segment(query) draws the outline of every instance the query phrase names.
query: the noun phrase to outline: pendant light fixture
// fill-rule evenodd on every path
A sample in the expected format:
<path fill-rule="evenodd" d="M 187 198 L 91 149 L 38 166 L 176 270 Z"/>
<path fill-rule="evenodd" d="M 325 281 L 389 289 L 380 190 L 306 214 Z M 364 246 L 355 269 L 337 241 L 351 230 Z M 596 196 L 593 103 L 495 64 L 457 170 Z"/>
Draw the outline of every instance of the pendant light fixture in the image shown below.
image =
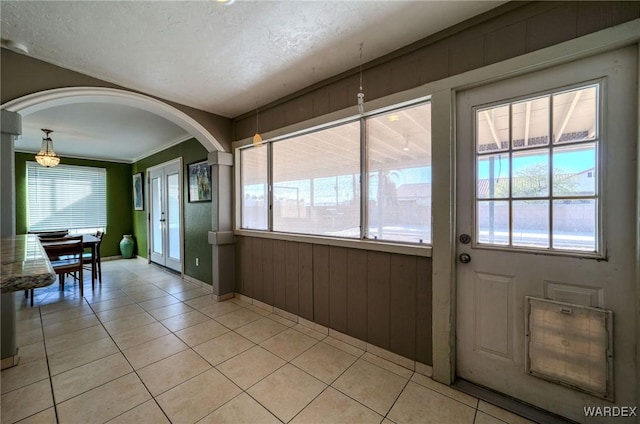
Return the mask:
<path fill-rule="evenodd" d="M 54 131 L 47 129 L 41 129 L 45 133 L 45 137 L 43 137 L 41 149 L 35 157 L 38 164 L 45 167 L 53 167 L 57 166 L 60 162 L 60 158 L 55 152 L 53 148 L 53 141 L 48 135 Z"/>
<path fill-rule="evenodd" d="M 257 146 L 261 145 L 263 141 L 262 136 L 261 136 L 258 131 L 259 125 L 258 117 L 259 119 L 259 112 L 257 108 L 256 109 L 256 132 L 254 136 L 253 137 L 253 146 Z"/>

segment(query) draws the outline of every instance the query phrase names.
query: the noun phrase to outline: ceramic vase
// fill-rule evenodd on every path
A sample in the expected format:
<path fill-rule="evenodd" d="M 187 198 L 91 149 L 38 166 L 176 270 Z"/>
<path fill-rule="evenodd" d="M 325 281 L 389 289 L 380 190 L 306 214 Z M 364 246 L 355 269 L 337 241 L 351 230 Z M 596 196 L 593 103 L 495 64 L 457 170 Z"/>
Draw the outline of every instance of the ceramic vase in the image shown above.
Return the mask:
<path fill-rule="evenodd" d="M 133 235 L 123 235 L 123 237 L 119 244 L 120 249 L 123 259 L 129 259 L 133 257 L 134 245 Z"/>

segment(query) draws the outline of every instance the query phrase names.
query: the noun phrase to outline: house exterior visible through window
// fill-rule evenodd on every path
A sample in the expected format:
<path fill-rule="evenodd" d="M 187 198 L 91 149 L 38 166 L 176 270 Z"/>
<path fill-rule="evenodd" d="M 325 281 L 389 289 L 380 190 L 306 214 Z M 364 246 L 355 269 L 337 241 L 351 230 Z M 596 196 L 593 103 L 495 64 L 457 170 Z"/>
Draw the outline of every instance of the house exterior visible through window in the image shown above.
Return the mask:
<path fill-rule="evenodd" d="M 431 244 L 431 104 L 425 101 L 408 106 L 393 108 L 350 121 L 329 124 L 319 129 L 288 136 L 261 145 L 240 148 L 241 229 L 246 229 L 354 239 L 363 239 L 416 244 Z"/>
<path fill-rule="evenodd" d="M 593 84 L 499 105 L 479 108 L 475 112 L 476 170 L 476 234 L 479 245 L 541 249 L 556 251 L 598 252 L 600 236 L 598 174 L 600 133 L 599 128 L 599 85 Z"/>
<path fill-rule="evenodd" d="M 106 170 L 101 168 L 67 165 L 59 165 L 53 168 L 45 168 L 34 162 L 27 162 L 27 191 L 28 231 L 42 231 L 68 229 L 72 232 L 94 231 L 98 229 L 106 230 L 107 223 L 106 202 Z"/>

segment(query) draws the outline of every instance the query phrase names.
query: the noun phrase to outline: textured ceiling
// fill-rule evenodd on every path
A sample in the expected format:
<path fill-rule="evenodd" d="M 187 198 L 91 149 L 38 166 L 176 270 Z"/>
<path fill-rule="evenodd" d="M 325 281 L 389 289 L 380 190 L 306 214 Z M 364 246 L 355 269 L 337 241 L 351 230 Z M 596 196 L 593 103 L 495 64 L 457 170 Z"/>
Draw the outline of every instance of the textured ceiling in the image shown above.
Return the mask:
<path fill-rule="evenodd" d="M 23 134 L 15 143 L 15 150 L 32 152 L 40 150 L 43 136 L 42 128 L 53 129 L 51 136 L 54 143 L 54 150 L 62 156 L 88 158 L 116 161 L 133 162 L 191 137 L 186 131 L 172 122 L 152 113 L 128 106 L 104 103 L 81 103 L 56 106 L 41 110 L 30 114 L 23 119 Z"/>
<path fill-rule="evenodd" d="M 32 57 L 123 86 L 179 103 L 227 117 L 235 117 L 310 85 L 372 60 L 495 7 L 506 1 L 408 1 L 398 0 L 376 1 L 357 0 L 343 1 L 262 1 L 238 0 L 230 6 L 208 1 L 11 1 L 1 0 L 0 7 L 2 39 L 24 44 Z M 170 143 L 169 139 L 158 132 L 159 143 Z M 153 132 L 154 126 L 149 124 L 147 131 Z"/>

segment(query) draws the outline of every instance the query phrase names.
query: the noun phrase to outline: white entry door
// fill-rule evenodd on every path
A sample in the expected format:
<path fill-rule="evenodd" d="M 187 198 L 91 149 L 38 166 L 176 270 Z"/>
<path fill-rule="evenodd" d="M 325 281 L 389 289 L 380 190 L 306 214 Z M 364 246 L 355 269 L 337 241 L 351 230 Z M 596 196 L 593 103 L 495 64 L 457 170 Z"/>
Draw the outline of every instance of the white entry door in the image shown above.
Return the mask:
<path fill-rule="evenodd" d="M 182 220 L 181 216 L 182 204 L 182 162 L 180 158 L 176 160 L 148 169 L 149 197 L 150 208 L 149 213 L 149 245 L 151 261 L 179 272 L 182 272 Z"/>
<path fill-rule="evenodd" d="M 636 338 L 637 302 L 636 272 L 637 120 L 637 47 L 630 47 L 461 92 L 457 96 L 457 200 L 456 373 L 458 377 L 579 422 L 609 422 L 611 417 L 589 418 L 597 406 L 637 406 Z"/>

